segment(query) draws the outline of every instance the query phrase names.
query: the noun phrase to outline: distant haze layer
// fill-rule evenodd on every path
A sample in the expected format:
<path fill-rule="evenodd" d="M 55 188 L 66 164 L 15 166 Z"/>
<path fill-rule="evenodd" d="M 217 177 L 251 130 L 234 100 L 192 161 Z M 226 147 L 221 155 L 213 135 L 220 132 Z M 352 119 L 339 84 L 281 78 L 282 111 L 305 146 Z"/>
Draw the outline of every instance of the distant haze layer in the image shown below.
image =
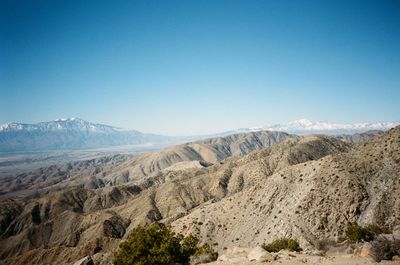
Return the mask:
<path fill-rule="evenodd" d="M 301 119 L 290 123 L 261 127 L 234 129 L 229 131 L 208 135 L 186 136 L 169 136 L 145 133 L 134 130 L 128 130 L 108 125 L 98 124 L 94 123 L 78 118 L 67 118 L 46 122 L 42 122 L 35 124 L 9 123 L 0 125 L 0 152 L 30 151 L 91 149 L 123 145 L 162 145 L 166 146 L 184 142 L 219 136 L 224 136 L 243 132 L 267 130 L 272 131 L 283 131 L 288 133 L 304 135 L 305 134 L 315 134 L 320 133 L 334 135 L 359 133 L 374 130 L 380 130 L 385 131 L 399 124 L 398 122 L 357 123 L 353 124 L 341 124 L 325 122 L 316 122 L 305 119 Z"/>

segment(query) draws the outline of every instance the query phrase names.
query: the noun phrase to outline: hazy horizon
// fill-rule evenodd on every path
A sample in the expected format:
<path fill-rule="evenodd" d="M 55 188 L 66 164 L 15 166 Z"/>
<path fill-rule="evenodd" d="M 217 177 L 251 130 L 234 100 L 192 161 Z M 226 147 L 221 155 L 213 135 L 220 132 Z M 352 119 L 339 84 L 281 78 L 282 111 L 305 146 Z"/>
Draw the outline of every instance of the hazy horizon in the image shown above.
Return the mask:
<path fill-rule="evenodd" d="M 196 136 L 204 136 L 208 135 L 211 137 L 215 137 L 215 135 L 229 133 L 229 132 L 236 133 L 240 133 L 249 130 L 253 131 L 264 130 L 281 131 L 296 134 L 300 133 L 301 135 L 307 132 L 307 128 L 303 131 L 300 129 L 277 129 L 271 127 L 278 126 L 284 127 L 286 126 L 301 123 L 306 124 L 310 122 L 314 124 L 313 126 L 323 126 L 319 124 L 327 123 L 330 126 L 351 126 L 353 127 L 348 129 L 347 134 L 353 134 L 359 132 L 366 132 L 372 130 L 384 130 L 400 124 L 400 121 L 367 121 L 351 123 L 337 123 L 324 120 L 322 121 L 310 120 L 304 117 L 287 123 L 265 124 L 254 126 L 227 128 L 221 131 L 213 131 L 211 130 L 202 134 L 167 134 L 160 132 L 155 133 L 137 130 L 136 128 L 127 128 L 115 126 L 112 124 L 108 124 L 87 120 L 80 117 L 65 117 L 63 118 L 59 118 L 48 121 L 41 121 L 34 123 L 17 122 L 17 123 L 35 125 L 45 122 L 60 122 L 82 120 L 93 124 L 110 126 L 125 130 L 135 130 L 144 133 L 156 134 L 166 136 L 185 136 L 189 137 Z M 338 128 L 312 129 L 309 128 L 310 131 L 306 134 L 325 133 L 332 133 L 333 135 L 338 134 L 346 134 L 346 129 L 342 127 Z M 380 129 L 364 128 L 354 129 L 358 126 L 365 124 L 377 125 L 379 123 L 383 123 L 385 127 Z M 0 125 L 6 125 L 4 123 L 0 123 Z"/>
<path fill-rule="evenodd" d="M 290 122 L 301 118 L 338 123 L 389 121 L 399 121 L 400 113 L 400 3 L 395 1 L 140 1 L 98 1 L 94 3 L 83 1 L 1 1 L 1 5 L 0 80 L 0 123 L 13 122 L 34 123 L 69 117 L 78 117 L 92 122 L 165 135 L 194 135 L 219 132 L 240 128 Z"/>

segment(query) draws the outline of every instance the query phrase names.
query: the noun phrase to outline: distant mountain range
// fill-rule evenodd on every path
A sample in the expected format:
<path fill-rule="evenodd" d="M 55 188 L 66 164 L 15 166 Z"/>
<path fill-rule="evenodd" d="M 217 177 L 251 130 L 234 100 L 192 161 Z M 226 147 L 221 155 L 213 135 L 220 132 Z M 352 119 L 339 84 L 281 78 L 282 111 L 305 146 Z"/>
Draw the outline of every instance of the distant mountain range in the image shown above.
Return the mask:
<path fill-rule="evenodd" d="M 68 118 L 66 119 L 59 119 L 47 122 L 42 122 L 35 124 L 10 123 L 0 125 L 0 151 L 6 152 L 13 151 L 25 151 L 48 150 L 96 148 L 132 144 L 157 144 L 176 143 L 183 139 L 178 137 L 164 136 L 153 134 L 142 133 L 135 130 L 127 130 L 107 125 L 93 123 L 77 118 Z"/>
<path fill-rule="evenodd" d="M 321 134 L 336 135 L 360 133 L 372 130 L 380 130 L 385 131 L 400 124 L 396 122 L 359 123 L 351 124 L 341 124 L 325 122 L 316 122 L 305 119 L 301 119 L 290 123 L 268 126 L 252 128 L 244 128 L 211 135 L 186 136 L 168 136 L 144 133 L 134 130 L 129 130 L 102 124 L 92 123 L 79 118 L 67 118 L 46 122 L 42 122 L 35 124 L 9 123 L 0 125 L 0 152 L 31 151 L 78 149 L 100 148 L 105 147 L 123 145 L 170 145 L 190 141 L 208 138 L 225 136 L 237 133 L 266 130 L 275 131 L 282 131 L 293 134 L 305 135 L 308 134 Z"/>
<path fill-rule="evenodd" d="M 360 133 L 373 130 L 380 130 L 385 131 L 396 126 L 400 124 L 399 122 L 386 122 L 364 123 L 343 124 L 326 122 L 311 121 L 307 119 L 301 119 L 296 121 L 295 121 L 284 124 L 279 124 L 271 126 L 266 126 L 261 129 L 265 130 L 284 131 L 290 133 L 299 134 L 303 135 L 306 134 L 315 134 L 317 133 L 333 135 L 342 134 L 349 134 Z"/>

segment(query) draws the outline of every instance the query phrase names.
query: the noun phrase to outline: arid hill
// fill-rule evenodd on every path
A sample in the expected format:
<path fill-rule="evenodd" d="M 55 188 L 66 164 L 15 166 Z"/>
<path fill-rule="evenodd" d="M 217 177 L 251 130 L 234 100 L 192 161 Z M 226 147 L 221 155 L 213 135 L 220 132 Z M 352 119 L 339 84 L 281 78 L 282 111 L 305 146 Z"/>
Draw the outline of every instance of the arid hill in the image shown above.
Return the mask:
<path fill-rule="evenodd" d="M 335 138 L 339 139 L 348 143 L 356 144 L 361 142 L 366 141 L 376 136 L 381 135 L 385 132 L 384 131 L 376 130 L 371 130 L 366 132 L 351 134 L 346 134 L 336 135 Z"/>

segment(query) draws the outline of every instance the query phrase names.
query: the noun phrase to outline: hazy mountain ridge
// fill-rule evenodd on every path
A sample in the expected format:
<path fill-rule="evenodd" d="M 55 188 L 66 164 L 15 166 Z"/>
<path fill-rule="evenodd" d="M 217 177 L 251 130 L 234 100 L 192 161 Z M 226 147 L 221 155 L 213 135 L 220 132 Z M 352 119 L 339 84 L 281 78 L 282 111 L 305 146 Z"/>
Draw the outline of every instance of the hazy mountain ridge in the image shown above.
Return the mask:
<path fill-rule="evenodd" d="M 41 122 L 36 124 L 16 123 L 9 123 L 0 125 L 0 132 L 13 131 L 55 131 L 70 130 L 91 131 L 95 131 L 101 133 L 111 132 L 118 131 L 125 131 L 120 128 L 102 124 L 96 124 L 77 118 L 66 118 L 64 119 L 57 119 L 53 121 L 45 122 Z"/>
<path fill-rule="evenodd" d="M 280 124 L 269 126 L 261 127 L 265 130 L 284 131 L 289 133 L 300 134 L 327 134 L 331 135 L 346 134 L 351 134 L 360 133 L 373 130 L 380 130 L 385 131 L 394 127 L 400 125 L 400 122 L 367 122 L 361 123 L 345 124 L 325 122 L 313 121 L 306 119 L 299 119 L 299 120 L 291 122 L 284 124 Z"/>
<path fill-rule="evenodd" d="M 396 122 L 359 123 L 351 124 L 341 124 L 325 122 L 315 122 L 305 119 L 303 119 L 285 124 L 281 124 L 270 126 L 237 129 L 224 132 L 206 135 L 184 136 L 167 136 L 145 133 L 134 130 L 129 130 L 102 124 L 96 124 L 77 118 L 69 118 L 65 119 L 59 119 L 48 122 L 42 122 L 35 124 L 11 123 L 0 125 L 0 152 L 35 151 L 98 148 L 122 145 L 138 145 L 142 144 L 153 145 L 171 145 L 184 142 L 217 137 L 222 137 L 234 134 L 252 132 L 264 130 L 277 131 L 281 131 L 293 134 L 305 135 L 314 134 L 322 134 L 335 135 L 361 133 L 372 130 L 380 130 L 384 131 L 400 124 Z"/>
<path fill-rule="evenodd" d="M 376 136 L 384 134 L 384 131 L 378 130 L 370 130 L 372 131 L 362 132 L 364 133 L 347 134 L 335 135 L 334 137 L 348 143 L 357 144 L 361 142 L 366 141 Z"/>
<path fill-rule="evenodd" d="M 116 127 L 100 124 L 96 124 L 77 118 L 69 118 L 67 119 L 59 119 L 49 122 L 43 122 L 35 124 L 28 124 L 14 123 L 4 124 L 0 126 L 0 149 L 2 152 L 23 151 L 72 149 L 96 148 L 120 145 L 137 144 L 157 144 L 170 142 L 175 143 L 183 140 L 178 137 L 174 137 L 143 133 L 133 130 L 126 130 Z"/>

